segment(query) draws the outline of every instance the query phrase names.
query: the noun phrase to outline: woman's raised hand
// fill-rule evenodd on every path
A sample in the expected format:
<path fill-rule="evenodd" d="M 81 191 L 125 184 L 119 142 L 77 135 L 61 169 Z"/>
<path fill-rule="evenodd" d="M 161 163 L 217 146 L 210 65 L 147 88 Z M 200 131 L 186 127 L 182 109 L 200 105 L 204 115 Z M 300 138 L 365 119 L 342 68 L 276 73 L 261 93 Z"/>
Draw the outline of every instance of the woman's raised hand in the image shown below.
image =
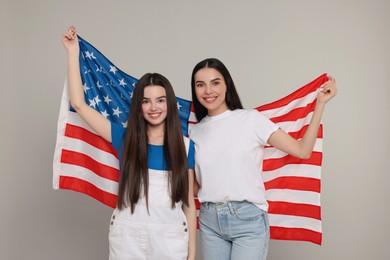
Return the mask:
<path fill-rule="evenodd" d="M 336 81 L 333 77 L 329 76 L 328 75 L 329 80 L 322 85 L 322 89 L 319 93 L 317 97 L 317 102 L 320 104 L 324 104 L 334 97 L 337 93 Z"/>

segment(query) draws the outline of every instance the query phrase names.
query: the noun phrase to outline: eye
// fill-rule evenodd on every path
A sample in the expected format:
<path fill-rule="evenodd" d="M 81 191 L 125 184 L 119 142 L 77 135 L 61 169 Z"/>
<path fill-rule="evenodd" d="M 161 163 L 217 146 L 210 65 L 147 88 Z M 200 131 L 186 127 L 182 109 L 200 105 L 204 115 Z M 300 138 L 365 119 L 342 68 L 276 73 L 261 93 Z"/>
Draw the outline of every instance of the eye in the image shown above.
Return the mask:
<path fill-rule="evenodd" d="M 165 103 L 166 100 L 163 98 L 162 99 L 158 99 L 157 102 L 160 103 Z"/>
<path fill-rule="evenodd" d="M 196 87 L 201 87 L 205 84 L 202 83 L 198 83 L 197 82 Z"/>
<path fill-rule="evenodd" d="M 214 86 L 216 86 L 220 84 L 220 82 L 218 81 L 213 81 L 212 84 Z"/>
<path fill-rule="evenodd" d="M 151 101 L 145 99 L 145 100 L 142 101 L 142 104 L 147 104 Z"/>

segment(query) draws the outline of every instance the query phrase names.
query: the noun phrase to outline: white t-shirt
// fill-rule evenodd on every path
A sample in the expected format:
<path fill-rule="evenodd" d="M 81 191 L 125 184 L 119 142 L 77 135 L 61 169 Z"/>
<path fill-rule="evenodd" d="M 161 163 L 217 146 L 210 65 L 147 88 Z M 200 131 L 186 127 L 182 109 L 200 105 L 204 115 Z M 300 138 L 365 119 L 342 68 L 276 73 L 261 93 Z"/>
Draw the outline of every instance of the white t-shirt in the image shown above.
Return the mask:
<path fill-rule="evenodd" d="M 195 170 L 197 179 L 201 187 L 198 193 L 198 198 L 200 202 L 213 202 L 242 201 L 246 200 L 255 204 L 267 212 L 268 204 L 265 198 L 265 190 L 263 180 L 261 175 L 262 169 L 264 146 L 272 133 L 276 131 L 279 127 L 256 110 L 248 110 L 238 109 L 233 111 L 228 110 L 216 116 L 211 117 L 207 116 L 191 128 L 190 136 L 195 144 Z"/>

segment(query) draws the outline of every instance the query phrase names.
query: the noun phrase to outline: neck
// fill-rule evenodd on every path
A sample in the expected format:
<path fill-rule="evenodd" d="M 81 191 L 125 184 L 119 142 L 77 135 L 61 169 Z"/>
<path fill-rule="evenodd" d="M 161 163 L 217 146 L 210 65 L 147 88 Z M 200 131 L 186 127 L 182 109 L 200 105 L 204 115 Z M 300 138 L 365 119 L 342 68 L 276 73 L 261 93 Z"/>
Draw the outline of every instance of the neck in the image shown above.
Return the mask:
<path fill-rule="evenodd" d="M 148 141 L 149 144 L 158 145 L 162 145 L 164 142 L 164 124 L 159 124 L 161 125 L 153 126 L 149 125 L 147 129 Z"/>
<path fill-rule="evenodd" d="M 209 115 L 211 117 L 216 116 L 223 113 L 228 110 L 228 109 L 227 105 L 223 106 L 218 108 L 219 109 L 212 110 L 208 110 L 208 117 Z"/>

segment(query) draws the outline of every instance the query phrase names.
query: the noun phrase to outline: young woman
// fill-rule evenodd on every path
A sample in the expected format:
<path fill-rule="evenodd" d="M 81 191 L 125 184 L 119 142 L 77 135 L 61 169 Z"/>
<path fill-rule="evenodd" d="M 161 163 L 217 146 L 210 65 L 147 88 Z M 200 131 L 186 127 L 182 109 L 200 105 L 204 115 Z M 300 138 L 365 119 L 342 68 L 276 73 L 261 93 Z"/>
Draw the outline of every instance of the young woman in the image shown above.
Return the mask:
<path fill-rule="evenodd" d="M 195 259 L 196 221 L 195 205 L 193 195 L 194 169 L 194 147 L 192 141 L 182 136 L 175 95 L 170 83 L 165 77 L 156 73 L 145 74 L 137 83 L 134 91 L 126 131 L 122 126 L 111 122 L 85 103 L 79 67 L 79 46 L 75 27 L 71 27 L 68 31 L 63 34 L 62 41 L 68 53 L 68 80 L 70 101 L 72 106 L 83 120 L 87 122 L 98 134 L 111 143 L 118 153 L 120 158 L 120 176 L 117 206 L 113 213 L 110 224 L 109 238 L 110 260 L 135 259 Z"/>
<path fill-rule="evenodd" d="M 299 141 L 293 138 L 269 120 L 255 110 L 243 110 L 241 103 L 231 76 L 222 62 L 216 59 L 207 59 L 197 64 L 193 70 L 192 77 L 192 97 L 196 116 L 199 123 L 193 126 L 189 135 L 195 144 L 195 173 L 200 186 L 198 196 L 201 206 L 199 218 L 200 226 L 201 250 L 205 260 L 244 259 L 266 259 L 269 237 L 269 228 L 267 216 L 268 205 L 265 196 L 265 189 L 261 174 L 264 145 L 269 144 L 287 153 L 300 158 L 309 158 L 314 147 L 321 118 L 325 103 L 336 95 L 336 89 L 335 80 L 329 76 L 329 81 L 323 85 L 323 90 L 318 95 L 315 110 L 309 126 L 303 138 Z"/>

